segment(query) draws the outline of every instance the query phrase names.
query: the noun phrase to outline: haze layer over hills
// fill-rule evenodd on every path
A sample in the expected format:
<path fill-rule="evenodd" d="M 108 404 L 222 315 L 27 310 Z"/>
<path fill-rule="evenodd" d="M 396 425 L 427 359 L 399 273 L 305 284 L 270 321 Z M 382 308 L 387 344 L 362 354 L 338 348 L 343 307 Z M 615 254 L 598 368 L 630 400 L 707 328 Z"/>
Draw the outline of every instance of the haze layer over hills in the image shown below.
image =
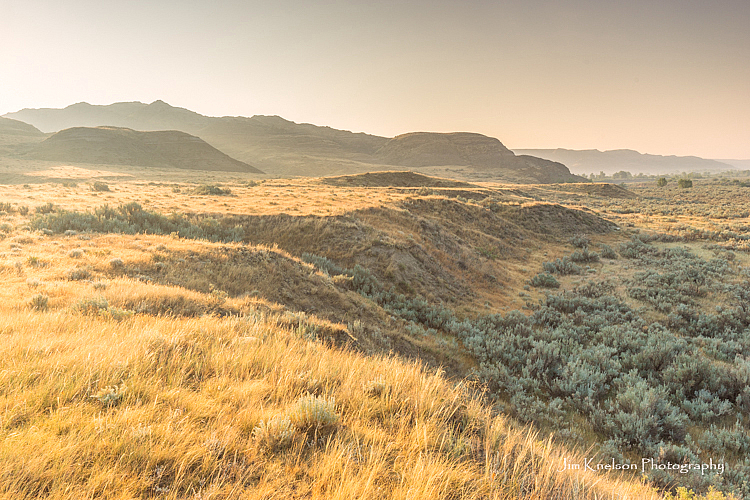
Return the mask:
<path fill-rule="evenodd" d="M 44 135 L 42 132 L 35 127 L 25 122 L 3 117 L 0 117 L 0 134 L 5 135 L 18 135 L 40 137 Z"/>
<path fill-rule="evenodd" d="M 626 149 L 605 151 L 593 150 L 544 149 L 515 149 L 516 154 L 527 154 L 554 161 L 564 163 L 574 174 L 583 175 L 603 172 L 608 175 L 621 171 L 625 171 L 635 174 L 665 174 L 679 172 L 702 171 L 722 171 L 736 169 L 735 165 L 720 161 L 692 156 L 681 157 L 677 156 L 665 156 L 640 153 L 636 151 Z"/>
<path fill-rule="evenodd" d="M 125 128 L 111 127 L 75 127 L 60 131 L 35 146 L 25 156 L 33 159 L 63 161 L 78 163 L 107 164 L 190 169 L 197 170 L 263 173 L 258 169 L 230 157 L 208 144 L 200 138 L 178 131 L 163 131 L 141 132 Z"/>
<path fill-rule="evenodd" d="M 397 167 L 415 168 L 426 173 L 444 173 L 447 169 L 454 177 L 512 182 L 575 182 L 584 180 L 574 175 L 562 164 L 529 156 L 517 156 L 498 140 L 480 134 L 462 133 L 447 134 L 429 133 L 405 134 L 391 139 L 362 133 L 356 133 L 308 124 L 298 124 L 276 116 L 228 117 L 209 117 L 159 101 L 148 104 L 137 102 L 119 103 L 103 106 L 78 103 L 63 109 L 25 109 L 5 116 L 29 123 L 46 132 L 53 132 L 72 127 L 124 127 L 141 131 L 176 130 L 197 136 L 233 158 L 254 165 L 270 175 L 294 175 L 313 176 L 367 172 Z"/>

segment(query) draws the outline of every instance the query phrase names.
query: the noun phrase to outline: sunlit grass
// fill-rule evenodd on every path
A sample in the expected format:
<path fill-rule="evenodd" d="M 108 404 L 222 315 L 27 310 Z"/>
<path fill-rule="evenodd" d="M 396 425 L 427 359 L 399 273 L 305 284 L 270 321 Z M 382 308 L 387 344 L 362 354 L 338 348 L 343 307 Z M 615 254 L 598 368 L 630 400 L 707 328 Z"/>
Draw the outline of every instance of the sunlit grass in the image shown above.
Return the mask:
<path fill-rule="evenodd" d="M 44 312 L 6 310 L 0 322 L 0 408 L 2 412 L 0 455 L 0 489 L 14 498 L 109 498 L 144 497 L 183 498 L 201 494 L 216 498 L 263 498 L 272 491 L 290 497 L 339 498 L 595 498 L 658 498 L 647 489 L 632 482 L 617 483 L 614 477 L 556 472 L 563 452 L 554 445 L 488 411 L 470 391 L 453 385 L 439 374 L 386 357 L 366 357 L 302 340 L 271 316 L 170 318 L 136 315 L 120 321 L 63 310 Z M 279 447 L 268 447 L 256 436 L 266 421 L 288 417 L 295 428 Z M 376 394 L 365 389 L 376 378 L 389 388 Z M 311 410 L 317 403 L 331 408 Z"/>

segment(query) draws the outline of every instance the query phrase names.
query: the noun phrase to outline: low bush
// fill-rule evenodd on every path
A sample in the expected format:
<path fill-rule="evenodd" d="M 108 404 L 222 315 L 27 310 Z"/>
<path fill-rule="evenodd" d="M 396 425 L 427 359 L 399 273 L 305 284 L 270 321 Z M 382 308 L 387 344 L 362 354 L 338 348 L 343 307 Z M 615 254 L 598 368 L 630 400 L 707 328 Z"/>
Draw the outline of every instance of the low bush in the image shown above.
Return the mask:
<path fill-rule="evenodd" d="M 566 256 L 561 259 L 559 258 L 554 261 L 542 263 L 544 271 L 551 274 L 566 275 L 581 274 L 583 273 L 583 269 L 572 261 L 570 257 Z"/>
<path fill-rule="evenodd" d="M 148 234 L 175 235 L 184 238 L 228 242 L 242 241 L 244 237 L 243 226 L 232 223 L 231 219 L 218 220 L 209 216 L 189 216 L 177 213 L 167 216 L 143 209 L 140 204 L 133 202 L 115 208 L 105 205 L 96 209 L 93 213 L 58 210 L 40 212 L 30 223 L 32 229 L 52 231 L 59 234 L 69 232 L 93 232 L 135 234 L 139 233 Z"/>
<path fill-rule="evenodd" d="M 559 288 L 560 284 L 556 278 L 552 274 L 546 273 L 539 273 L 530 280 L 530 284 L 535 287 L 550 288 Z"/>
<path fill-rule="evenodd" d="M 573 246 L 581 249 L 586 248 L 591 244 L 590 240 L 588 236 L 584 234 L 577 234 L 568 240 Z"/>
<path fill-rule="evenodd" d="M 190 193 L 194 195 L 213 196 L 227 196 L 231 194 L 231 190 L 227 188 L 222 188 L 218 186 L 214 185 L 201 185 L 194 188 Z"/>
<path fill-rule="evenodd" d="M 590 263 L 599 261 L 599 253 L 589 251 L 586 247 L 581 250 L 577 250 L 573 252 L 570 256 L 570 260 L 577 263 Z"/>
<path fill-rule="evenodd" d="M 42 311 L 47 309 L 49 301 L 49 296 L 45 294 L 35 294 L 31 299 L 29 304 L 32 309 Z"/>
<path fill-rule="evenodd" d="M 339 420 L 339 416 L 336 412 L 335 407 L 335 403 L 333 399 L 327 399 L 321 396 L 308 395 L 300 398 L 294 406 L 290 409 L 289 418 L 292 424 L 297 428 L 303 431 L 319 431 L 327 429 L 331 429 L 336 426 Z"/>
<path fill-rule="evenodd" d="M 268 419 L 267 421 L 261 420 L 258 426 L 253 429 L 252 434 L 253 440 L 261 447 L 273 451 L 288 447 L 292 442 L 296 433 L 296 430 L 289 416 L 279 416 Z"/>

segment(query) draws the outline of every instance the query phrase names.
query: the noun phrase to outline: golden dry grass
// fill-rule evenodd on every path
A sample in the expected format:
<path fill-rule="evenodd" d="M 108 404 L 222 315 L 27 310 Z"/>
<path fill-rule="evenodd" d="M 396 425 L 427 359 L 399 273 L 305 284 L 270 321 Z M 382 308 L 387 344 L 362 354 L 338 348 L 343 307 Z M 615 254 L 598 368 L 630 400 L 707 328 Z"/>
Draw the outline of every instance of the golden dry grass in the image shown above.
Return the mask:
<path fill-rule="evenodd" d="M 638 483 L 574 471 L 556 473 L 563 451 L 502 417 L 494 416 L 465 388 L 454 386 L 439 374 L 386 357 L 370 357 L 334 350 L 299 338 L 272 316 L 250 314 L 244 317 L 182 319 L 134 315 L 118 321 L 105 316 L 85 316 L 66 308 L 46 313 L 6 307 L 0 325 L 0 377 L 3 438 L 0 453 L 0 489 L 11 498 L 581 498 L 658 498 Z M 286 413 L 306 393 L 334 398 L 339 421 L 334 428 L 319 434 L 297 431 L 286 449 L 267 450 L 252 435 L 262 420 Z M 102 388 L 117 384 L 124 395 L 108 404 L 93 398 Z M 376 394 L 366 388 L 375 379 L 385 387 Z"/>

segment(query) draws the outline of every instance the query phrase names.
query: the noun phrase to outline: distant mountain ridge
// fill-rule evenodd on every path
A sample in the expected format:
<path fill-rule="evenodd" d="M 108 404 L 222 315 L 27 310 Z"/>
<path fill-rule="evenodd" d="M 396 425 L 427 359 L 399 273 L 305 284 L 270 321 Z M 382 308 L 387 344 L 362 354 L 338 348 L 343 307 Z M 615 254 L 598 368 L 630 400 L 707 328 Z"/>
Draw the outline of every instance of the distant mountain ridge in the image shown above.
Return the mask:
<path fill-rule="evenodd" d="M 159 131 L 141 132 L 126 128 L 112 127 L 73 127 L 58 132 L 36 145 L 23 156 L 27 158 L 80 163 L 126 165 L 216 171 L 264 173 L 245 163 L 232 158 L 206 143 L 202 139 L 180 131 Z"/>
<path fill-rule="evenodd" d="M 388 166 L 427 169 L 438 167 L 458 167 L 451 170 L 456 176 L 471 179 L 501 180 L 507 182 L 578 182 L 586 180 L 572 174 L 562 164 L 528 156 L 517 156 L 496 139 L 478 134 L 464 133 L 444 134 L 420 132 L 389 138 L 307 124 L 298 124 L 276 116 L 230 117 L 209 117 L 183 108 L 173 107 L 161 100 L 148 104 L 137 102 L 124 102 L 104 106 L 79 103 L 60 109 L 24 109 L 4 116 L 32 124 L 47 133 L 73 127 L 113 126 L 142 131 L 176 130 L 197 136 L 229 156 L 255 166 L 270 174 L 314 176 L 358 173 L 381 170 Z"/>
<path fill-rule="evenodd" d="M 595 150 L 543 149 L 515 149 L 516 154 L 527 154 L 563 163 L 574 173 L 581 175 L 592 173 L 598 174 L 602 171 L 606 174 L 610 175 L 619 171 L 627 171 L 633 174 L 665 174 L 677 172 L 702 171 L 709 170 L 713 171 L 730 170 L 735 169 L 733 165 L 715 160 L 691 156 L 665 156 L 640 153 L 629 149 L 603 151 Z"/>

